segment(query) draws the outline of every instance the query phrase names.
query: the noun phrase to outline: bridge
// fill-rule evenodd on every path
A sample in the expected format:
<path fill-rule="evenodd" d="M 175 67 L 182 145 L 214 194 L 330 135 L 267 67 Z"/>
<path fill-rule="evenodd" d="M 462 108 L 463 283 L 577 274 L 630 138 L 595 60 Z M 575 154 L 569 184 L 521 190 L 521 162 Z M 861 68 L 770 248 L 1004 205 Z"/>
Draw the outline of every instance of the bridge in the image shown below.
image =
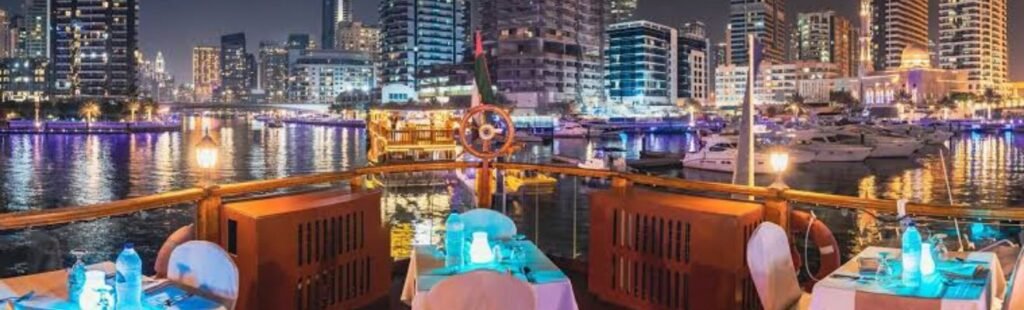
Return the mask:
<path fill-rule="evenodd" d="M 298 112 L 325 113 L 329 112 L 329 105 L 325 104 L 308 104 L 304 103 L 288 104 L 243 103 L 191 103 L 173 102 L 160 104 L 167 107 L 173 111 L 188 112 L 218 110 L 220 111 L 227 110 L 261 111 L 276 110 L 285 110 Z"/>

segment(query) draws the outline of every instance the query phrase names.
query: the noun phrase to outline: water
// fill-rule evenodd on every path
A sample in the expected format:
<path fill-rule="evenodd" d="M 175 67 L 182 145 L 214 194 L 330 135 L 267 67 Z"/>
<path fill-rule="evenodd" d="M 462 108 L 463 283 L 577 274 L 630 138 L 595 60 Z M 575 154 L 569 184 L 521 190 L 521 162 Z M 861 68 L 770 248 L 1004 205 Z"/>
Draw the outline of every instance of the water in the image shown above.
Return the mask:
<path fill-rule="evenodd" d="M 142 295 L 142 261 L 131 242 L 124 246 L 124 249 L 117 258 L 115 267 L 116 267 L 115 287 L 116 291 L 118 309 L 142 309 L 141 299 Z"/>
<path fill-rule="evenodd" d="M 0 135 L 0 213 L 83 205 L 191 187 L 204 182 L 226 183 L 351 169 L 367 165 L 365 129 L 288 125 L 283 128 L 264 128 L 259 122 L 241 119 L 214 119 L 205 122 L 192 118 L 186 119 L 181 132 L 122 135 Z M 932 147 L 911 159 L 869 160 L 863 163 L 808 164 L 790 169 L 784 181 L 796 189 L 869 198 L 902 199 L 943 204 L 949 202 L 939 152 L 944 152 L 949 163 L 952 198 L 956 203 L 977 206 L 1018 206 L 1024 204 L 1024 134 L 962 134 L 944 146 Z M 86 263 L 114 260 L 124 242 L 135 242 L 147 273 L 151 273 L 153 259 L 163 240 L 173 231 L 193 221 L 193 206 L 185 205 L 132 215 L 16 232 L 0 232 L 0 277 L 68 267 L 75 261 L 65 254 L 74 249 L 87 250 Z M 451 172 L 438 172 L 383 176 L 385 184 L 417 179 L 417 187 L 385 188 L 384 213 L 392 231 L 392 255 L 406 257 L 413 239 L 431 242 L 442 241 L 444 221 L 451 209 L 462 211 L 472 207 L 473 192 Z M 520 232 L 554 255 L 568 257 L 585 256 L 588 226 L 587 192 L 608 186 L 582 178 L 560 177 L 554 193 L 531 195 L 508 195 L 499 200 L 495 208 L 509 214 L 519 226 Z M 608 141 L 560 140 L 547 144 L 531 144 L 515 155 L 514 161 L 546 162 L 555 154 L 582 158 L 598 154 L 603 146 L 623 147 L 628 158 L 638 158 L 643 145 L 652 151 L 682 151 L 696 148 L 693 138 L 685 135 L 626 135 Z M 881 230 L 878 218 L 862 212 L 818 210 L 818 215 L 839 238 L 845 255 L 893 235 L 893 230 Z M 202 124 L 208 124 L 212 137 L 221 145 L 217 168 L 208 173 L 196 167 L 194 146 L 202 137 Z M 655 173 L 701 180 L 727 182 L 732 178 L 728 174 L 684 169 Z M 964 229 L 999 236 L 990 226 L 962 223 Z M 758 184 L 770 185 L 771 177 L 758 179 Z"/>

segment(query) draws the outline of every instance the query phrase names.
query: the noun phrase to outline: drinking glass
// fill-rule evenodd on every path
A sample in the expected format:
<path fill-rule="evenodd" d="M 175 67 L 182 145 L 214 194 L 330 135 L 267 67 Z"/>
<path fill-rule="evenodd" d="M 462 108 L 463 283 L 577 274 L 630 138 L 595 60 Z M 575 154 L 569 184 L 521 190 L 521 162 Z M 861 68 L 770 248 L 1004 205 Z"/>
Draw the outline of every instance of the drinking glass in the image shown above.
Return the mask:
<path fill-rule="evenodd" d="M 886 252 L 879 252 L 879 262 L 878 269 L 876 272 L 876 279 L 880 284 L 884 285 L 891 280 L 893 271 L 891 267 L 889 259 L 890 253 Z"/>

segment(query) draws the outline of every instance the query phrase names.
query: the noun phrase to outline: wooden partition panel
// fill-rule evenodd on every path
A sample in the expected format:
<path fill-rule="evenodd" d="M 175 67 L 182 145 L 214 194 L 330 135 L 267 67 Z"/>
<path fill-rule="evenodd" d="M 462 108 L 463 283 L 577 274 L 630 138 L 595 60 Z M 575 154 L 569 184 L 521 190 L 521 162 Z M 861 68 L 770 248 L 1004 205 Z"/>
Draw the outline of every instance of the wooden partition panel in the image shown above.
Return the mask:
<path fill-rule="evenodd" d="M 631 189 L 623 193 L 604 191 L 591 193 L 591 220 L 589 256 L 589 290 L 603 300 L 636 309 L 688 309 L 699 310 L 722 309 L 759 309 L 758 298 L 746 266 L 745 254 L 746 244 L 757 225 L 763 221 L 763 208 L 761 204 Z"/>
<path fill-rule="evenodd" d="M 389 252 L 390 239 L 382 221 L 379 192 L 325 191 L 229 204 L 225 205 L 221 244 L 232 254 L 239 268 L 241 289 L 238 309 L 350 309 L 366 305 L 386 295 L 390 285 L 392 259 Z"/>

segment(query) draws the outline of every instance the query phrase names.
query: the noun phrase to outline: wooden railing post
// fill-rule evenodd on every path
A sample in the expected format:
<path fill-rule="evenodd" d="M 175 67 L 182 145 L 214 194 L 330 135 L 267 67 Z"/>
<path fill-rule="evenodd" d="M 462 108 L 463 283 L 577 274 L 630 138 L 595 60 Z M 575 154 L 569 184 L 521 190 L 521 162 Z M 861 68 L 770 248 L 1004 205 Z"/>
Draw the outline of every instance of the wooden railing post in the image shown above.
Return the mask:
<path fill-rule="evenodd" d="M 364 189 L 364 181 L 363 176 L 359 176 L 352 178 L 349 180 L 349 184 L 351 192 L 356 192 L 360 191 Z"/>
<path fill-rule="evenodd" d="M 493 189 L 491 187 L 491 183 L 492 173 L 491 168 L 492 166 L 490 160 L 483 160 L 481 167 L 477 170 L 476 177 L 477 203 L 479 208 L 486 208 L 490 209 L 492 206 Z"/>
<path fill-rule="evenodd" d="M 628 190 L 631 185 L 630 180 L 620 177 L 613 177 L 611 186 L 613 190 L 617 193 L 621 194 L 625 194 Z"/>
<path fill-rule="evenodd" d="M 783 196 L 785 189 L 772 188 L 771 190 L 773 194 L 765 198 L 765 220 L 776 224 L 788 230 L 791 209 L 787 201 Z"/>
<path fill-rule="evenodd" d="M 196 226 L 196 239 L 218 243 L 220 239 L 220 226 L 222 202 L 222 197 L 216 193 L 219 187 L 215 185 L 205 188 L 205 196 L 197 203 L 195 228 Z"/>

